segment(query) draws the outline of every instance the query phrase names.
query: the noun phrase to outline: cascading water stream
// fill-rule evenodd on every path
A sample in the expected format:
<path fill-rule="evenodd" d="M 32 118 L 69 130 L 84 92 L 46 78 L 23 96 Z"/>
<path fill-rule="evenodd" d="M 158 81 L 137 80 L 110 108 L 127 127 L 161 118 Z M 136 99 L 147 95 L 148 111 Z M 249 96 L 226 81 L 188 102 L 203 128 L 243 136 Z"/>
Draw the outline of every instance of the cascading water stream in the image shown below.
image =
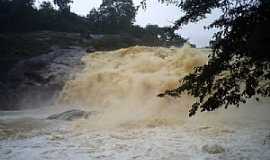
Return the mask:
<path fill-rule="evenodd" d="M 90 54 L 81 59 L 86 66 L 82 72 L 77 74 L 75 78 L 67 82 L 59 99 L 60 104 L 76 106 L 84 106 L 90 109 L 94 109 L 102 113 L 101 121 L 103 126 L 106 123 L 117 124 L 147 121 L 150 123 L 169 123 L 177 121 L 186 116 L 188 110 L 187 107 L 192 100 L 189 96 L 184 96 L 180 99 L 168 98 L 160 98 L 156 96 L 165 90 L 177 87 L 179 79 L 191 72 L 194 67 L 207 63 L 207 54 L 203 53 L 199 50 L 186 45 L 182 48 L 169 48 L 147 47 L 142 47 L 138 46 L 109 52 L 98 52 Z"/>

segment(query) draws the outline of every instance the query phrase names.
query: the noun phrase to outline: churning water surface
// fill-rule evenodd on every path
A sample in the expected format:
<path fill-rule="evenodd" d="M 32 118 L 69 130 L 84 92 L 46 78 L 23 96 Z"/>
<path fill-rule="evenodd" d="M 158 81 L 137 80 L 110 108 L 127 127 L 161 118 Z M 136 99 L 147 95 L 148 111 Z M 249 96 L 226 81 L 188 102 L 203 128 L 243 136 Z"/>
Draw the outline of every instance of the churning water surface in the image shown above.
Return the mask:
<path fill-rule="evenodd" d="M 260 102 L 250 101 L 247 105 L 209 113 L 199 113 L 194 117 L 188 118 L 188 108 L 194 100 L 186 95 L 176 99 L 171 97 L 160 98 L 156 96 L 165 90 L 177 87 L 179 79 L 191 72 L 192 68 L 207 63 L 207 53 L 203 50 L 191 48 L 186 45 L 182 48 L 141 47 L 139 46 L 107 52 L 97 52 L 89 54 L 82 58 L 85 67 L 81 72 L 76 74 L 74 79 L 66 82 L 65 86 L 54 106 L 46 108 L 13 112 L 1 112 L 0 129 L 0 159 L 31 159 L 35 160 L 40 159 L 74 160 L 93 159 L 123 160 L 130 159 L 174 160 L 215 159 L 270 160 L 270 115 L 269 100 L 265 99 Z M 96 112 L 88 118 L 69 122 L 54 120 L 45 120 L 48 115 L 73 108 L 94 111 Z"/>

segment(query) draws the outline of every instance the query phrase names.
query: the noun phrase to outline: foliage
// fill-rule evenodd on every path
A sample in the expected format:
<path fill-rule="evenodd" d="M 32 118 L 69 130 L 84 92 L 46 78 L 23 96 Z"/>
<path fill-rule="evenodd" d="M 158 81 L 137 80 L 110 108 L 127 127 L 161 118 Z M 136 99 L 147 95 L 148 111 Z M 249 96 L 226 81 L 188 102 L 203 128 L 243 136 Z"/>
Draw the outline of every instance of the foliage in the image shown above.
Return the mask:
<path fill-rule="evenodd" d="M 133 24 L 137 10 L 132 1 L 133 0 L 104 0 L 98 9 L 92 9 L 86 17 L 82 17 L 69 11 L 69 4 L 73 1 L 69 0 L 54 0 L 54 3 L 60 7 L 57 11 L 49 1 L 44 1 L 37 10 L 34 6 L 34 0 L 0 0 L 0 33 L 11 32 L 21 32 L 21 33 L 44 30 L 63 32 L 80 32 L 86 39 L 90 33 L 95 34 L 129 34 L 148 42 L 153 44 L 170 45 L 181 45 L 185 40 L 171 32 L 169 34 L 169 27 L 159 27 L 155 25 L 150 25 L 145 28 L 138 26 L 134 26 Z"/>
<path fill-rule="evenodd" d="M 135 19 L 136 11 L 136 10 L 133 4 L 132 0 L 103 0 L 102 4 L 101 4 L 99 9 L 92 9 L 88 15 L 87 16 L 89 21 L 92 26 L 92 29 L 98 29 L 99 32 L 104 32 L 104 31 L 108 32 L 115 33 L 122 31 L 127 31 L 132 25 Z"/>
<path fill-rule="evenodd" d="M 89 22 L 90 33 L 111 34 L 121 34 L 122 36 L 127 33 L 132 35 L 137 38 L 141 39 L 144 43 L 139 42 L 135 43 L 129 43 L 132 44 L 138 44 L 155 46 L 158 45 L 167 46 L 172 45 L 177 46 L 181 46 L 186 40 L 181 37 L 177 35 L 172 31 L 170 27 L 160 27 L 157 25 L 148 25 L 144 28 L 139 26 L 133 25 L 135 18 L 137 9 L 133 4 L 132 0 L 104 0 L 98 9 L 93 8 L 87 16 L 88 24 Z M 127 38 L 127 43 L 130 42 Z M 108 44 L 109 47 L 112 44 Z M 126 46 L 125 44 L 121 46 Z"/>
<path fill-rule="evenodd" d="M 172 31 L 170 27 L 159 27 L 158 25 L 154 25 L 148 24 L 144 29 L 143 37 L 144 35 L 145 39 L 149 39 L 149 41 L 151 41 L 151 37 L 155 43 L 162 42 L 158 45 L 165 46 L 171 46 L 169 45 L 178 46 L 182 46 L 187 40 L 176 34 Z"/>
<path fill-rule="evenodd" d="M 14 31 L 18 31 L 21 29 L 30 28 L 31 26 L 26 25 L 36 18 L 35 15 L 36 12 L 35 11 L 33 7 L 32 8 L 34 1 L 32 0 L 15 0 L 11 1 L 7 0 L 1 0 L 0 3 L 0 21 L 1 25 L 0 27 L 1 31 L 4 30 L 8 30 L 11 25 Z M 26 24 L 21 26 L 17 24 L 22 24 L 20 23 L 24 23 Z"/>
<path fill-rule="evenodd" d="M 79 32 L 88 29 L 88 24 L 85 18 L 69 12 L 68 10 L 55 10 L 51 3 L 46 1 L 41 4 L 39 9 L 34 7 L 34 0 L 11 0 L 13 1 L 5 0 L 0 0 L 0 22 L 1 24 L 0 28 L 0 32 L 26 32 L 42 30 L 46 30 L 66 32 Z"/>
<path fill-rule="evenodd" d="M 54 4 L 55 4 L 60 8 L 58 9 L 62 12 L 70 12 L 70 8 L 69 4 L 74 2 L 71 0 L 54 0 Z"/>
<path fill-rule="evenodd" d="M 185 15 L 175 22 L 174 30 L 179 28 L 183 25 L 192 22 L 196 22 L 206 17 L 212 10 L 217 8 L 221 10 L 222 14 L 219 18 L 212 23 L 208 28 L 218 27 L 221 31 L 215 34 L 211 43 L 211 47 L 213 51 L 209 57 L 209 63 L 203 66 L 195 68 L 194 72 L 186 76 L 181 82 L 180 87 L 172 90 L 168 90 L 158 96 L 162 97 L 166 95 L 177 97 L 186 92 L 198 99 L 192 106 L 189 115 L 193 116 L 199 108 L 202 111 L 212 111 L 223 106 L 226 108 L 232 105 L 237 107 L 241 103 L 246 103 L 247 99 L 254 97 L 259 101 L 259 97 L 270 97 L 270 54 L 268 53 L 270 48 L 270 36 L 269 32 L 270 24 L 270 0 L 210 0 L 206 1 L 202 0 L 182 0 L 175 5 L 178 5 L 184 11 Z"/>

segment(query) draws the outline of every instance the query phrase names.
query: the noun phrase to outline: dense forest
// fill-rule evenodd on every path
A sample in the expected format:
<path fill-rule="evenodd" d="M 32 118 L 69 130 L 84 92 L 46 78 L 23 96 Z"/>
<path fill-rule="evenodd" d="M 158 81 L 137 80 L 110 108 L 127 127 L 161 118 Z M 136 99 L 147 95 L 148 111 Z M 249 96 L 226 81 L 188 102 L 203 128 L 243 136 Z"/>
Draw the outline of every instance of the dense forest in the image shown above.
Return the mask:
<path fill-rule="evenodd" d="M 138 37 L 145 36 L 157 38 L 157 34 L 160 40 L 170 40 L 175 39 L 185 41 L 181 37 L 173 33 L 170 27 L 160 27 L 156 25 L 149 25 L 144 28 L 134 24 L 136 13 L 139 7 L 135 7 L 132 0 L 104 0 L 98 9 L 93 8 L 86 17 L 80 16 L 70 11 L 70 4 L 73 2 L 69 0 L 55 0 L 54 2 L 58 9 L 54 8 L 50 1 L 44 1 L 38 8 L 34 4 L 35 0 L 0 0 L 0 24 L 1 22 L 0 31 L 1 33 L 10 32 L 20 32 L 18 33 L 45 30 L 64 32 L 73 32 L 85 34 L 87 33 L 102 34 L 111 34 L 128 33 Z"/>

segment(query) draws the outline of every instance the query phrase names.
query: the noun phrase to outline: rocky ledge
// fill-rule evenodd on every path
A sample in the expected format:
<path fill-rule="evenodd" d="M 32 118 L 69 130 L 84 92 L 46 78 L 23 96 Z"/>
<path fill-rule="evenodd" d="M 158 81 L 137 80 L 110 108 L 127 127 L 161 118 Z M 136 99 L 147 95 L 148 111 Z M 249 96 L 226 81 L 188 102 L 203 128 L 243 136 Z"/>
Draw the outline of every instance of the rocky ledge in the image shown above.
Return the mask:
<path fill-rule="evenodd" d="M 30 108 L 34 108 L 41 107 L 45 105 L 50 105 L 54 100 L 57 96 L 67 80 L 70 79 L 78 72 L 83 68 L 83 63 L 82 65 L 81 59 L 86 53 L 86 51 L 79 47 L 70 47 L 65 49 L 53 48 L 50 53 L 42 55 L 29 59 L 22 61 L 17 64 L 9 71 L 6 83 L 1 83 L 0 86 L 0 109 L 11 109 Z"/>

